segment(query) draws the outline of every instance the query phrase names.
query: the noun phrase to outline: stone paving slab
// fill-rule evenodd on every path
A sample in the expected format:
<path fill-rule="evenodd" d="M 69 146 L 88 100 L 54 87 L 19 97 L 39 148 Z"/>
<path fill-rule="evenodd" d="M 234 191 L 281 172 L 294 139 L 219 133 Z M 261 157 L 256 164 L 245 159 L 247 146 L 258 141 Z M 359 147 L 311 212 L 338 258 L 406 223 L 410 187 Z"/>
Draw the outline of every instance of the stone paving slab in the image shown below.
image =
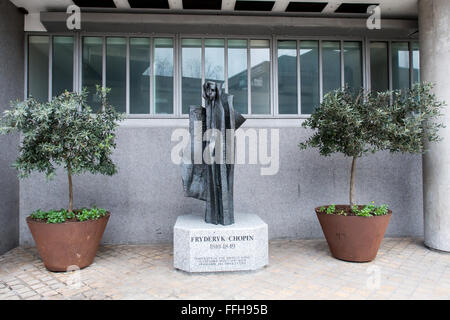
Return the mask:
<path fill-rule="evenodd" d="M 94 264 L 82 270 L 69 273 L 53 273 L 47 271 L 39 258 L 36 248 L 28 248 L 18 247 L 0 256 L 0 300 L 25 299 L 226 299 L 444 299 L 450 299 L 450 254 L 430 250 L 424 247 L 422 239 L 395 239 L 384 239 L 376 260 L 370 263 L 349 263 L 332 258 L 324 240 L 278 240 L 270 242 L 269 253 L 269 266 L 257 271 L 246 272 L 190 274 L 173 268 L 172 244 L 156 245 L 107 245 L 100 248 Z"/>

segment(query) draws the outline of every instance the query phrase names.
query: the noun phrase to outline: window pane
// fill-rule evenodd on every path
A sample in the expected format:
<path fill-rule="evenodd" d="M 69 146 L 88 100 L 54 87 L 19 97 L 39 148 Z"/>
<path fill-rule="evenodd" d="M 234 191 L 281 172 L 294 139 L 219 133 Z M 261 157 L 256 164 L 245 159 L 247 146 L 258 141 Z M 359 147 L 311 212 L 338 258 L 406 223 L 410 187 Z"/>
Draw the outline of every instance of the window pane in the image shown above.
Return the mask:
<path fill-rule="evenodd" d="M 222 39 L 205 39 L 205 81 L 213 81 L 219 84 L 224 84 L 224 40 Z"/>
<path fill-rule="evenodd" d="M 109 100 L 110 104 L 115 107 L 118 112 L 126 112 L 126 42 L 126 38 L 107 38 L 106 49 L 106 87 L 111 89 Z"/>
<path fill-rule="evenodd" d="M 202 85 L 201 62 L 201 54 L 202 56 L 201 47 L 201 39 L 183 39 L 182 42 L 182 110 L 183 114 L 189 114 L 190 106 L 193 105 L 200 106 L 202 103 Z"/>
<path fill-rule="evenodd" d="M 251 92 L 252 114 L 270 114 L 270 45 L 269 40 L 250 40 L 251 70 Z"/>
<path fill-rule="evenodd" d="M 389 89 L 389 71 L 388 48 L 388 44 L 385 42 L 372 42 L 370 45 L 370 54 L 371 86 L 371 90 L 378 92 L 384 91 Z"/>
<path fill-rule="evenodd" d="M 31 96 L 41 102 L 48 101 L 48 85 L 49 63 L 49 36 L 29 36 L 28 59 L 28 96 Z"/>
<path fill-rule="evenodd" d="M 297 41 L 278 41 L 278 96 L 279 114 L 298 114 L 297 106 L 298 102 L 297 89 Z"/>
<path fill-rule="evenodd" d="M 174 64 L 173 43 L 173 39 L 169 38 L 156 38 L 154 41 L 154 110 L 156 114 L 173 114 L 173 76 Z"/>
<path fill-rule="evenodd" d="M 392 81 L 393 89 L 404 89 L 409 88 L 410 71 L 409 66 L 409 47 L 407 42 L 393 42 L 391 50 L 392 54 Z"/>
<path fill-rule="evenodd" d="M 248 114 L 248 85 L 247 44 L 247 40 L 228 40 L 228 93 L 234 96 L 233 103 L 234 109 L 243 114 Z"/>
<path fill-rule="evenodd" d="M 356 92 L 363 88 L 362 57 L 362 46 L 361 42 L 344 42 L 344 77 L 345 83 L 348 87 Z"/>
<path fill-rule="evenodd" d="M 101 103 L 99 98 L 96 94 L 96 85 L 102 85 L 102 38 L 98 37 L 83 37 L 83 50 L 82 73 L 82 87 L 87 89 L 88 91 L 87 103 L 91 106 L 95 113 L 101 107 Z"/>
<path fill-rule="evenodd" d="M 59 95 L 65 92 L 65 90 L 69 91 L 73 91 L 73 64 L 74 42 L 73 37 L 55 36 L 53 39 L 53 46 L 52 69 L 52 95 L 55 96 Z"/>
<path fill-rule="evenodd" d="M 130 114 L 149 114 L 150 112 L 150 39 L 146 38 L 130 38 Z"/>
<path fill-rule="evenodd" d="M 319 58 L 318 41 L 300 41 L 300 55 L 301 87 L 301 114 L 312 114 L 317 106 L 320 104 L 319 91 Z"/>
<path fill-rule="evenodd" d="M 412 60 L 413 68 L 413 83 L 417 83 L 420 82 L 420 59 L 419 42 L 413 42 L 412 44 L 412 48 L 413 62 Z"/>
<path fill-rule="evenodd" d="M 323 93 L 324 95 L 331 91 L 336 89 L 341 88 L 341 55 L 340 42 L 336 41 L 322 41 L 322 57 L 323 79 Z"/>

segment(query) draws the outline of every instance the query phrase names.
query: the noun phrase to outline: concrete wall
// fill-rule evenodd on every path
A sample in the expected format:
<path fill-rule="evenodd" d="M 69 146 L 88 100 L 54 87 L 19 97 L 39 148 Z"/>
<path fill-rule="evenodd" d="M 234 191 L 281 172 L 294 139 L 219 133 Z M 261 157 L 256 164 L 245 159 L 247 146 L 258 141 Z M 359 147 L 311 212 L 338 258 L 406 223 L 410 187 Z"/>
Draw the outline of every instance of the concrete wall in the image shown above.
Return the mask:
<path fill-rule="evenodd" d="M 176 144 L 171 142 L 171 135 L 174 127 L 136 127 L 122 126 L 118 133 L 118 147 L 113 157 L 119 166 L 119 173 L 112 177 L 95 176 L 88 174 L 74 178 L 75 203 L 77 207 L 97 205 L 109 209 L 112 215 L 103 239 L 105 243 L 138 244 L 166 242 L 172 242 L 172 228 L 178 216 L 195 212 L 204 213 L 204 203 L 194 199 L 184 198 L 179 167 L 171 163 L 171 148 Z M 259 165 L 238 165 L 235 174 L 235 211 L 256 213 L 269 224 L 269 238 L 317 238 L 323 236 L 313 210 L 316 206 L 333 203 L 347 203 L 350 160 L 338 155 L 327 158 L 320 157 L 316 150 L 300 151 L 297 146 L 310 132 L 297 126 L 280 128 L 280 169 L 278 175 L 261 177 Z M 357 163 L 356 196 L 360 203 L 376 202 L 389 204 L 394 213 L 387 232 L 387 236 L 421 236 L 423 232 L 422 211 L 422 169 L 420 156 L 380 153 L 362 159 Z M 67 206 L 67 183 L 65 174 L 61 171 L 54 180 L 48 183 L 42 175 L 35 175 L 21 183 L 20 202 L 20 242 L 24 245 L 32 245 L 33 241 L 25 222 L 25 217 L 37 208 L 47 209 Z M 273 120 L 263 120 L 269 123 Z"/>
<path fill-rule="evenodd" d="M 24 78 L 23 74 L 24 64 L 24 21 L 23 14 L 19 13 L 16 7 L 6 0 L 0 0 L 0 114 L 9 107 L 9 101 L 23 98 L 24 86 Z M 15 170 L 11 169 L 10 165 L 14 161 L 19 140 L 18 134 L 11 136 L 0 136 L 0 245 L 0 254 L 5 252 L 18 245 L 19 235 L 19 184 Z"/>

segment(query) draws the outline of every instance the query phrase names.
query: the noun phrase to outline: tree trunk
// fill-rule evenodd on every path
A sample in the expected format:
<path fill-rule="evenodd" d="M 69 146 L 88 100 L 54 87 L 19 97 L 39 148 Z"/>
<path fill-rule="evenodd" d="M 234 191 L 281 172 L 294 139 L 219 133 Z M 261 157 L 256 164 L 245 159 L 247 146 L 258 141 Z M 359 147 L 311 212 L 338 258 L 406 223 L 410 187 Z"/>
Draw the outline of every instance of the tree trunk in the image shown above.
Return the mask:
<path fill-rule="evenodd" d="M 69 206 L 68 210 L 69 212 L 73 212 L 73 190 L 72 179 L 71 168 L 70 164 L 68 164 L 67 169 L 68 176 L 69 188 Z"/>
<path fill-rule="evenodd" d="M 355 176 L 356 158 L 357 157 L 353 157 L 352 159 L 351 172 L 350 185 L 349 196 L 350 206 L 353 207 L 354 203 L 354 192 Z"/>

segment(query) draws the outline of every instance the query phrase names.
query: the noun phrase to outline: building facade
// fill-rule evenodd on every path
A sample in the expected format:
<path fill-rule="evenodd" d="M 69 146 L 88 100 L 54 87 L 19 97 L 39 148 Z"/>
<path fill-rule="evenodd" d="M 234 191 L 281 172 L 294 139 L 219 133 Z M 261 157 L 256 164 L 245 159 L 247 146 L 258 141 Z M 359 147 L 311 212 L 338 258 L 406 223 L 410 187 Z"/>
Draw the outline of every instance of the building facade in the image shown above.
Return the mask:
<path fill-rule="evenodd" d="M 259 164 L 236 165 L 235 184 L 235 211 L 257 213 L 269 226 L 270 238 L 316 238 L 322 236 L 313 208 L 328 203 L 347 203 L 350 160 L 340 155 L 322 159 L 315 150 L 300 151 L 297 145 L 311 134 L 300 126 L 328 92 L 344 86 L 377 90 L 405 89 L 422 80 L 435 81 L 437 97 L 449 101 L 448 67 L 436 63 L 449 58 L 449 32 L 450 2 L 443 0 L 378 1 L 381 18 L 380 29 L 372 27 L 378 18 L 377 13 L 367 14 L 370 1 L 173 1 L 75 1 L 67 0 L 41 1 L 1 0 L 0 56 L 4 67 L 0 75 L 0 82 L 14 89 L 1 91 L 2 109 L 6 109 L 8 100 L 32 96 L 44 102 L 66 90 L 77 91 L 87 88 L 89 104 L 98 109 L 99 103 L 94 94 L 96 84 L 111 88 L 110 103 L 128 116 L 118 130 L 118 146 L 114 156 L 120 172 L 112 177 L 84 175 L 74 178 L 75 202 L 79 207 L 96 205 L 111 210 L 112 216 L 104 236 L 105 243 L 154 243 L 171 241 L 173 224 L 179 215 L 204 211 L 203 203 L 184 197 L 179 166 L 171 161 L 172 134 L 175 129 L 187 127 L 189 106 L 202 104 L 201 83 L 210 80 L 220 83 L 223 89 L 234 96 L 234 105 L 248 120 L 243 128 L 279 130 L 279 171 L 274 175 L 261 175 Z M 387 232 L 388 236 L 424 236 L 427 245 L 443 250 L 450 250 L 450 217 L 445 211 L 446 186 L 450 183 L 445 140 L 424 157 L 414 155 L 381 153 L 365 157 L 358 163 L 356 186 L 358 203 L 388 203 L 394 214 Z M 10 203 L 3 214 L 11 223 L 12 229 L 1 233 L 0 251 L 16 245 L 34 245 L 24 218 L 37 208 L 46 209 L 64 207 L 66 203 L 66 179 L 63 173 L 48 183 L 42 174 L 18 182 L 8 165 L 14 158 L 18 137 L 3 139 L 1 164 L 6 192 L 1 193 L 2 202 Z M 79 30 L 73 22 L 78 19 L 74 4 L 81 7 Z"/>

